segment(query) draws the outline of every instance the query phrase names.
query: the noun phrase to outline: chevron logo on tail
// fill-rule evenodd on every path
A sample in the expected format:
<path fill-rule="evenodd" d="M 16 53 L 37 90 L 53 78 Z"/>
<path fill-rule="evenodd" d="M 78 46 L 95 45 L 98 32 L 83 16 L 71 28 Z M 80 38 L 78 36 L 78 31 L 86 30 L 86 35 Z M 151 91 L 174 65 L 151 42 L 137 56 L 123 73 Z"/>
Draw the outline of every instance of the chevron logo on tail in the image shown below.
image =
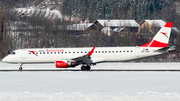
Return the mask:
<path fill-rule="evenodd" d="M 159 32 L 164 35 L 168 38 L 167 33 Z"/>

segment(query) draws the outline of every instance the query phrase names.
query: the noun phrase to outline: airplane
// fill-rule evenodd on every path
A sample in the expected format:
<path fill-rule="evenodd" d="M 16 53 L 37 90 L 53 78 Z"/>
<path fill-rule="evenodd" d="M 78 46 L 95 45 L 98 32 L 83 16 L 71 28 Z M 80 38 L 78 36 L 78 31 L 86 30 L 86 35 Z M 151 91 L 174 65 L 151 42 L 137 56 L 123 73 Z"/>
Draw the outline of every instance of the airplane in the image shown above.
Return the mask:
<path fill-rule="evenodd" d="M 81 69 L 82 71 L 86 71 L 90 70 L 92 65 L 96 65 L 97 63 L 110 62 L 121 62 L 134 60 L 152 56 L 154 56 L 162 54 L 173 51 L 175 50 L 175 46 L 168 46 L 172 25 L 174 23 L 170 22 L 167 22 L 158 32 L 151 41 L 147 43 L 140 46 L 128 47 L 95 47 L 91 48 L 89 47 L 83 48 L 85 47 L 77 48 L 41 48 L 23 49 L 19 49 L 14 51 L 3 59 L 2 62 L 9 63 L 15 63 L 20 65 L 19 70 L 22 70 L 22 66 L 23 64 L 42 63 L 54 63 L 57 69 L 58 68 L 67 68 L 74 67 L 80 65 L 81 65 Z"/>

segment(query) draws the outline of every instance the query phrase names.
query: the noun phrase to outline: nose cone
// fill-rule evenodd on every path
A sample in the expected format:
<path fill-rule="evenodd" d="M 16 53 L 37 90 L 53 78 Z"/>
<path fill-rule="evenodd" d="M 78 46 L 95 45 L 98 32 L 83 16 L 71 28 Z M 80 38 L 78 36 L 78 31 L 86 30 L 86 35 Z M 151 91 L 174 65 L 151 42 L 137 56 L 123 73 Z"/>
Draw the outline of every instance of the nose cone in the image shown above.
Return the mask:
<path fill-rule="evenodd" d="M 6 57 L 2 59 L 2 62 L 6 62 L 7 61 L 7 57 Z"/>

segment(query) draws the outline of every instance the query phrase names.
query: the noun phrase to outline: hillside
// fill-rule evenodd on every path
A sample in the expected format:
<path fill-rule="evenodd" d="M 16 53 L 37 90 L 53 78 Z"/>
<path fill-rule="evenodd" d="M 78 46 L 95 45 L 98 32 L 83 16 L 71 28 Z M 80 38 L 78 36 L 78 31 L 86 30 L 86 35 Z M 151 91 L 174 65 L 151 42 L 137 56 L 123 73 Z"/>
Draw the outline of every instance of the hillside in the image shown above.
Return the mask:
<path fill-rule="evenodd" d="M 59 10 L 62 14 L 64 16 L 78 18 L 83 21 L 87 19 L 89 19 L 91 22 L 97 19 L 134 19 L 138 21 L 140 21 L 143 19 L 162 19 L 166 21 L 172 21 L 174 20 L 174 16 L 180 15 L 180 11 L 179 0 L 13 0 L 15 1 L 7 0 L 1 0 L 6 6 L 6 8 L 27 8 L 44 9 L 55 10 Z M 12 5 L 13 2 L 16 5 Z"/>
<path fill-rule="evenodd" d="M 62 11 L 63 15 L 74 16 L 82 19 L 83 20 L 89 18 L 90 21 L 93 21 L 98 18 L 101 19 L 134 19 L 138 21 L 142 20 L 143 19 L 151 19 L 158 18 L 163 19 L 169 21 L 173 20 L 172 17 L 172 16 L 176 15 L 176 9 L 178 5 L 175 4 L 180 1 L 172 0 L 64 0 L 62 6 Z M 168 14 L 169 16 L 166 15 Z"/>

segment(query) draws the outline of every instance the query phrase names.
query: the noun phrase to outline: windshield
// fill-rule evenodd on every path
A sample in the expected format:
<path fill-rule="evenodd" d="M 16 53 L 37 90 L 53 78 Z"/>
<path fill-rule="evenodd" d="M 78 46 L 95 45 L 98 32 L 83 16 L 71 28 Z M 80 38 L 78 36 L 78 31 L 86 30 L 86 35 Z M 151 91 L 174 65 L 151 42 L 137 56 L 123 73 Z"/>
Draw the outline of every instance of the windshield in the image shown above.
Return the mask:
<path fill-rule="evenodd" d="M 11 55 L 15 55 L 15 52 L 12 52 Z"/>

